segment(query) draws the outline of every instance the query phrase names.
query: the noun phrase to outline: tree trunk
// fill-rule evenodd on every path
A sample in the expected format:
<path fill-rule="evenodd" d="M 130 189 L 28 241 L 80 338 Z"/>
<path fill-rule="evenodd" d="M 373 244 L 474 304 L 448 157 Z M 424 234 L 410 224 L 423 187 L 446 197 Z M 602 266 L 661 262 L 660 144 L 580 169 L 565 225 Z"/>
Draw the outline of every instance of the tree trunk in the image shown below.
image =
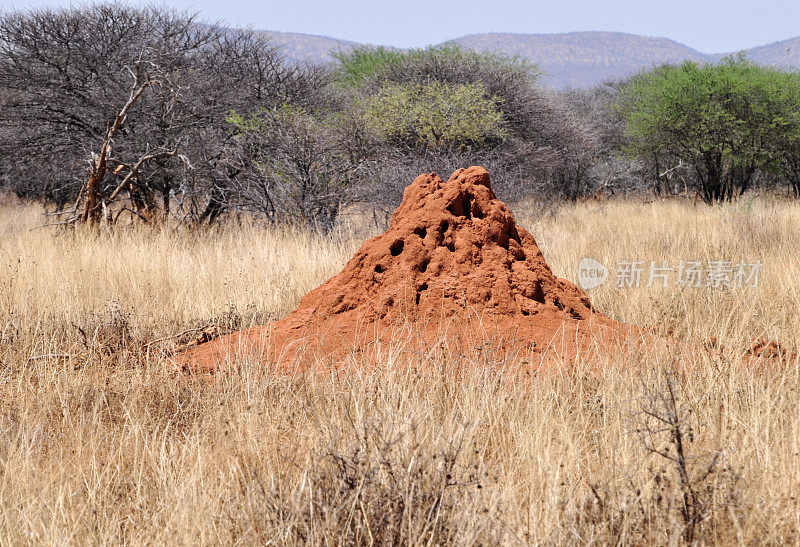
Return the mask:
<path fill-rule="evenodd" d="M 212 224 L 217 217 L 221 214 L 224 206 L 223 203 L 224 196 L 218 186 L 214 186 L 211 193 L 208 204 L 198 220 L 198 225 L 202 225 L 207 219 L 209 224 Z"/>
<path fill-rule="evenodd" d="M 104 158 L 101 157 L 98 161 L 96 166 L 92 170 L 85 186 L 84 210 L 81 216 L 81 222 L 88 223 L 93 226 L 97 225 L 100 219 L 101 213 L 101 185 L 106 173 L 106 164 Z"/>

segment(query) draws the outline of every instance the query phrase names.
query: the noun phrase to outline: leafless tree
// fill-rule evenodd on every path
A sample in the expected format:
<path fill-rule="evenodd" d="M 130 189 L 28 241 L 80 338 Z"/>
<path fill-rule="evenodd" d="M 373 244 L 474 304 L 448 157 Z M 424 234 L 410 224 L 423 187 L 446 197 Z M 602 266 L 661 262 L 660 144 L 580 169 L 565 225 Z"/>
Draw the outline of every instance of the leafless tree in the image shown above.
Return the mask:
<path fill-rule="evenodd" d="M 325 76 L 318 69 L 286 65 L 276 47 L 263 35 L 200 23 L 195 15 L 154 7 L 134 8 L 114 3 L 88 7 L 6 13 L 0 17 L 0 86 L 7 100 L 0 112 L 0 171 L 6 173 L 18 195 L 50 201 L 61 211 L 69 210 L 68 203 L 83 203 L 79 220 L 96 221 L 103 215 L 102 208 L 125 196 L 127 206 L 138 218 L 151 219 L 173 212 L 184 220 L 214 220 L 225 207 L 220 195 L 232 174 L 221 168 L 221 159 L 232 132 L 226 118 L 231 109 L 250 111 L 290 100 L 308 100 Z"/>
<path fill-rule="evenodd" d="M 229 168 L 240 174 L 229 184 L 232 192 L 229 198 L 235 205 L 272 221 L 287 221 L 309 225 L 324 230 L 331 229 L 342 207 L 355 201 L 357 183 L 361 181 L 364 167 L 370 156 L 370 138 L 363 124 L 347 110 L 332 115 L 314 114 L 295 104 L 288 103 L 271 110 L 264 110 L 236 120 L 237 136 L 228 158 Z"/>
<path fill-rule="evenodd" d="M 229 118 L 232 111 L 245 114 L 273 110 L 282 105 L 291 104 L 310 111 L 327 105 L 328 98 L 324 90 L 330 81 L 327 70 L 322 66 L 286 64 L 278 49 L 265 35 L 236 30 L 226 32 L 203 57 L 202 73 L 204 81 L 198 90 L 198 111 L 203 113 L 211 130 L 193 133 L 199 140 L 192 145 L 202 158 L 203 171 L 195 171 L 195 176 L 180 189 L 188 206 L 183 211 L 198 222 L 213 222 L 228 208 L 241 206 L 243 202 L 237 195 L 248 175 L 247 169 L 253 165 L 242 163 L 238 148 L 241 143 Z"/>
<path fill-rule="evenodd" d="M 684 539 L 688 545 L 696 541 L 701 523 L 713 513 L 716 499 L 721 494 L 730 500 L 735 494 L 735 490 L 740 478 L 739 474 L 727 466 L 721 450 L 703 450 L 695 446 L 697 419 L 682 393 L 674 370 L 663 370 L 660 385 L 650 386 L 643 382 L 643 394 L 640 404 L 640 411 L 633 416 L 636 425 L 634 430 L 646 452 L 656 456 L 668 464 L 675 478 L 674 482 L 677 487 L 678 508 L 684 528 Z"/>
<path fill-rule="evenodd" d="M 19 12 L 4 15 L 0 20 L 0 83 L 12 96 L 1 112 L 2 123 L 13 129 L 11 138 L 0 141 L 0 152 L 13 162 L 17 187 L 25 195 L 53 200 L 61 206 L 74 199 L 87 179 L 87 162 L 103 143 L 120 110 L 130 96 L 131 71 L 147 64 L 165 73 L 185 67 L 191 56 L 215 38 L 213 30 L 196 28 L 192 16 L 150 8 L 134 9 L 111 5 L 99 5 L 92 8 Z M 140 157 L 145 143 L 161 141 L 147 126 L 157 125 L 153 105 L 161 100 L 174 101 L 174 89 L 161 89 L 167 94 L 144 93 L 133 102 L 126 113 L 124 127 L 118 127 L 113 139 L 117 157 Z M 99 184 L 112 184 L 109 179 Z"/>
<path fill-rule="evenodd" d="M 652 189 L 657 192 L 669 185 L 666 178 L 658 179 L 655 175 L 656 166 L 628 156 L 624 151 L 626 144 L 624 120 L 616 107 L 619 87 L 623 84 L 617 81 L 608 81 L 591 89 L 569 89 L 558 93 L 565 108 L 584 125 L 589 127 L 594 135 L 595 157 L 586 177 L 585 194 L 597 196 L 633 192 Z"/>

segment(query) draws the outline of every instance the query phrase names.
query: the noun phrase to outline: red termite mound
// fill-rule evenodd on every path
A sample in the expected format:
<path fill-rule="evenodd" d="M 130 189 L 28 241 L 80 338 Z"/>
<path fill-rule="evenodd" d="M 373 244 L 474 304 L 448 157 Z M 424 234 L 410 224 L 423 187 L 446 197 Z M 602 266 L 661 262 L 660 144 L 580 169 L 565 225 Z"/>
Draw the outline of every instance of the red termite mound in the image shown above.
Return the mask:
<path fill-rule="evenodd" d="M 350 354 L 362 355 L 390 345 L 415 355 L 436 345 L 456 343 L 459 351 L 474 354 L 491 349 L 513 354 L 532 364 L 553 358 L 564 362 L 602 350 L 625 333 L 622 325 L 594 311 L 586 294 L 574 284 L 553 275 L 532 235 L 517 225 L 509 208 L 494 195 L 488 173 L 481 166 L 457 170 L 446 183 L 434 174 L 420 175 L 407 189 L 386 233 L 366 241 L 341 272 L 306 295 L 295 310 L 280 321 L 213 340 L 182 354 L 178 360 L 185 365 L 212 368 L 229 359 L 255 354 L 273 364 L 301 366 L 322 362 L 332 364 Z"/>

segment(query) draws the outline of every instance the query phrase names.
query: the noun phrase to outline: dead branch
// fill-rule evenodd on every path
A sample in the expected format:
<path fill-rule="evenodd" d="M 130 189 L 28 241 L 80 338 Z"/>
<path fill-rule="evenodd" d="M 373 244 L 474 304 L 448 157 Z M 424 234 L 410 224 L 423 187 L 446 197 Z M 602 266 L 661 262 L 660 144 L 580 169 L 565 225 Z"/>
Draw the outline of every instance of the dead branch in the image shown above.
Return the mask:
<path fill-rule="evenodd" d="M 117 160 L 111 159 L 113 141 L 127 120 L 130 110 L 141 98 L 147 89 L 156 85 L 161 85 L 161 81 L 152 75 L 158 70 L 154 63 L 142 61 L 143 51 L 138 61 L 134 64 L 135 70 L 126 67 L 133 77 L 133 82 L 129 97 L 121 109 L 117 112 L 113 121 L 108 127 L 98 154 L 94 154 L 90 161 L 91 169 L 89 177 L 81 192 L 84 196 L 84 207 L 80 219 L 82 223 L 97 224 L 100 217 L 100 211 L 106 207 L 109 201 L 103 199 L 101 186 L 108 170 L 108 162 Z M 137 161 L 137 172 L 146 159 Z M 149 65 L 150 70 L 145 70 L 145 65 Z M 113 194 L 115 198 L 118 191 Z M 146 153 L 143 158 L 148 158 Z M 125 182 L 130 182 L 129 177 Z"/>

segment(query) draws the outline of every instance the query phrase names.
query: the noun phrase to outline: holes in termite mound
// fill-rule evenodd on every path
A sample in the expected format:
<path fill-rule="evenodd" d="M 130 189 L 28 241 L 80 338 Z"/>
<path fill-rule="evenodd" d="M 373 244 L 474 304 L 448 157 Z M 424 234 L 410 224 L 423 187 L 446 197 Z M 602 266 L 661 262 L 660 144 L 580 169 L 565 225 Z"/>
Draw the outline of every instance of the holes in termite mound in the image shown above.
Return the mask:
<path fill-rule="evenodd" d="M 379 274 L 384 272 L 384 269 L 382 265 L 378 264 L 377 264 L 374 269 L 375 273 L 377 273 Z"/>
<path fill-rule="evenodd" d="M 427 228 L 423 226 L 419 226 L 414 229 L 413 233 L 417 235 L 422 239 L 424 240 L 427 234 Z"/>
<path fill-rule="evenodd" d="M 515 241 L 509 232 L 506 232 L 500 236 L 499 246 L 506 250 L 511 251 L 512 247 L 512 241 Z"/>
<path fill-rule="evenodd" d="M 447 248 L 452 252 L 455 250 L 454 245 L 452 238 L 447 242 L 447 233 L 450 227 L 448 220 L 444 220 L 440 223 L 439 230 L 439 234 L 437 241 L 443 245 Z"/>
<path fill-rule="evenodd" d="M 331 315 L 337 315 L 355 309 L 356 303 L 352 301 L 346 301 L 344 295 L 340 294 L 337 297 L 332 306 L 331 311 Z"/>
<path fill-rule="evenodd" d="M 510 243 L 512 240 L 517 243 L 521 247 L 522 245 L 521 238 L 517 229 L 513 223 L 506 227 L 504 233 L 499 242 L 499 245 L 503 248 L 507 250 L 510 248 Z"/>
<path fill-rule="evenodd" d="M 448 211 L 455 216 L 463 216 L 463 211 L 460 206 L 462 206 L 461 205 L 460 201 L 456 200 L 446 207 Z"/>
<path fill-rule="evenodd" d="M 536 282 L 533 292 L 530 296 L 532 300 L 541 303 L 545 303 L 545 297 L 543 288 L 540 282 Z"/>
<path fill-rule="evenodd" d="M 526 255 L 524 250 L 522 246 L 513 240 L 509 240 L 509 251 L 514 260 L 519 261 L 526 261 Z"/>
<path fill-rule="evenodd" d="M 430 258 L 426 258 L 428 257 L 422 259 L 419 264 L 417 270 L 422 273 L 426 272 L 427 269 L 430 262 Z"/>
<path fill-rule="evenodd" d="M 398 256 L 402 253 L 404 246 L 404 241 L 401 239 L 397 239 L 390 247 L 390 252 L 392 256 Z"/>
<path fill-rule="evenodd" d="M 428 285 L 427 283 L 423 283 L 417 290 L 417 292 L 415 298 L 415 305 L 419 305 L 420 302 L 421 294 L 428 289 Z"/>
<path fill-rule="evenodd" d="M 477 218 L 483 218 L 483 214 L 479 208 L 473 212 L 472 196 L 467 193 L 453 201 L 447 208 L 449 212 L 453 214 L 454 216 L 463 217 L 470 219 L 474 216 Z"/>

